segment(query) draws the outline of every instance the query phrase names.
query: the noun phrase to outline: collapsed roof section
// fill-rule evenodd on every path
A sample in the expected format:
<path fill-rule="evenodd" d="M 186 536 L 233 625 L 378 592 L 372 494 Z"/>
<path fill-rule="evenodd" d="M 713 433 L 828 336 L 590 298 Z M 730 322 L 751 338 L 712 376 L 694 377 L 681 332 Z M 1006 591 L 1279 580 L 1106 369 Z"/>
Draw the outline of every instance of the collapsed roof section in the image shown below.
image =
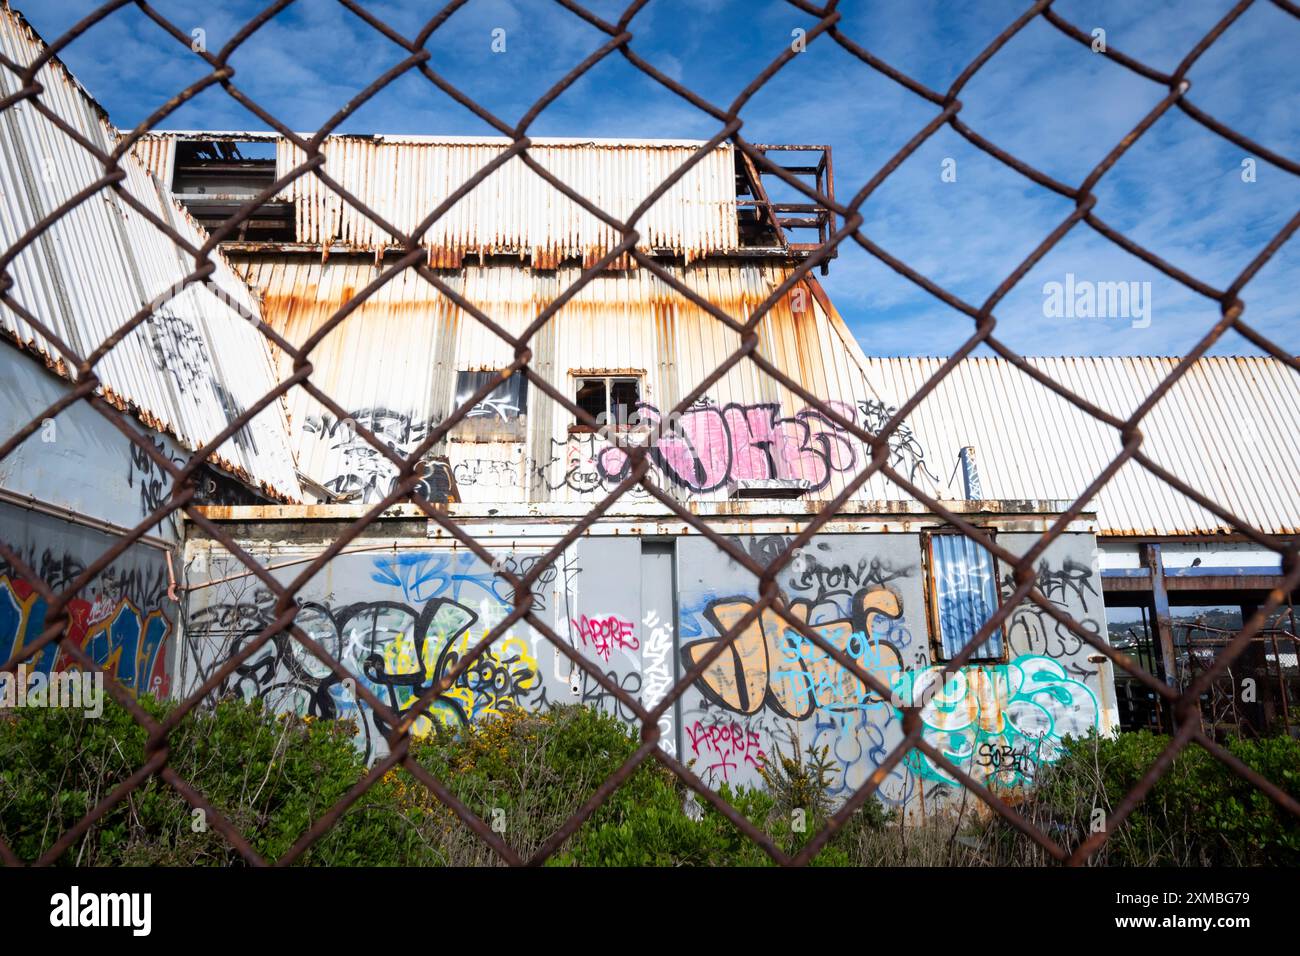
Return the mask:
<path fill-rule="evenodd" d="M 718 145 L 692 163 L 703 141 L 536 138 L 526 152 L 530 160 L 620 222 L 684 165 L 690 168 L 636 221 L 640 252 L 690 263 L 715 255 L 800 258 L 810 253 L 833 232 L 833 214 L 814 202 L 778 202 L 768 188 L 791 191 L 787 184 L 772 185 L 775 177 L 729 144 Z M 617 230 L 576 203 L 515 155 L 494 169 L 422 233 L 432 267 L 454 268 L 500 256 L 540 269 L 597 262 L 622 239 Z M 331 135 L 323 141 L 324 172 L 386 222 L 407 233 L 510 147 L 506 138 Z M 201 220 L 216 223 L 305 162 L 305 153 L 284 136 L 256 132 L 171 131 L 151 133 L 135 145 L 136 154 Z M 317 250 L 379 255 L 398 244 L 385 229 L 309 172 L 293 180 L 262 204 L 237 239 L 263 251 Z M 827 146 L 764 146 L 770 161 L 828 196 L 832 188 L 831 152 Z M 636 266 L 626 255 L 611 264 L 616 269 Z M 812 232 L 816 241 L 797 241 Z"/>
<path fill-rule="evenodd" d="M 204 284 L 182 284 L 195 266 L 179 247 L 108 186 L 72 208 L 27 242 L 8 267 L 15 283 L 8 295 L 84 358 L 141 309 L 156 302 L 152 314 L 106 354 L 96 366 L 102 397 L 192 451 L 198 450 L 274 388 L 275 380 L 256 302 L 219 252 L 209 256 L 217 271 Z M 40 111 L 32 100 L 22 100 L 0 113 L 0 248 L 11 250 L 39 222 L 103 175 L 103 165 Z M 210 462 L 260 492 L 277 500 L 298 501 L 302 494 L 289 447 L 284 405 L 273 402 L 217 449 Z M 111 153 L 119 139 L 108 118 L 55 57 L 38 71 L 39 103 L 104 153 Z M 197 247 L 208 240 L 202 229 L 143 166 L 128 153 L 119 163 L 126 175 L 119 188 Z M 18 312 L 0 303 L 0 332 L 18 347 L 40 357 L 56 374 L 69 379 L 76 373 L 65 356 Z M 10 61 L 27 66 L 43 54 L 46 44 L 8 4 L 0 8 L 0 48 Z M 0 67 L 0 98 L 20 88 L 17 74 Z"/>

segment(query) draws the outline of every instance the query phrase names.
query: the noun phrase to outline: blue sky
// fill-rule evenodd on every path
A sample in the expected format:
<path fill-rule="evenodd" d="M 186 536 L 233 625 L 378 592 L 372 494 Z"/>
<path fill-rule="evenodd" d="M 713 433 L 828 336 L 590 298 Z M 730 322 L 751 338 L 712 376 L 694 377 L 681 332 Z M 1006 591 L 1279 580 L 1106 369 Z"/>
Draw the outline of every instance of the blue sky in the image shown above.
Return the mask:
<path fill-rule="evenodd" d="M 1300 179 L 1259 160 L 1254 183 L 1241 179 L 1244 151 L 1174 110 L 1122 158 L 1097 187 L 1097 215 L 1175 265 L 1216 286 L 1226 286 L 1300 207 Z M 864 205 L 864 231 L 879 245 L 972 303 L 979 304 L 1072 209 L 1072 203 L 1030 182 L 945 127 L 905 163 Z M 990 140 L 1067 184 L 1076 184 L 1163 97 L 1164 89 L 1089 51 L 1039 18 L 1012 40 L 963 90 L 961 120 Z M 1190 349 L 1218 318 L 1218 306 L 1174 282 L 1080 224 L 998 306 L 998 337 L 1023 354 L 1178 354 Z M 838 195 L 844 201 L 936 114 L 934 106 L 883 77 L 822 36 L 811 43 L 741 111 L 749 141 L 832 144 Z M 402 51 L 333 0 L 299 0 L 247 42 L 234 58 L 235 83 L 292 129 L 314 130 L 355 93 L 403 57 Z M 433 69 L 511 123 L 548 87 L 607 38 L 574 14 L 547 0 L 470 0 L 430 40 Z M 716 104 L 725 105 L 813 19 L 782 1 L 652 0 L 631 25 L 637 53 Z M 1193 67 L 1189 99 L 1201 109 L 1286 157 L 1300 159 L 1300 21 L 1258 0 Z M 873 53 L 941 92 L 1028 3 L 1024 0 L 846 0 L 841 29 Z M 117 11 L 69 47 L 62 56 L 120 127 L 134 126 L 207 67 L 133 7 Z M 948 354 L 973 332 L 973 323 L 848 243 L 823 282 L 868 354 Z M 547 109 L 529 131 L 535 135 L 709 138 L 719 124 L 612 54 Z M 1232 4 L 1226 0 L 1058 0 L 1054 9 L 1086 32 L 1102 26 L 1111 46 L 1169 72 Z M 486 124 L 413 73 L 394 83 L 349 120 L 341 131 L 428 134 L 491 133 Z M 1068 274 L 1090 281 L 1151 282 L 1151 323 L 1143 329 L 1124 318 L 1051 318 L 1044 316 L 1044 285 Z M 1300 237 L 1295 237 L 1245 289 L 1246 320 L 1292 353 L 1299 350 Z M 213 50 L 262 7 L 257 1 L 156 0 L 155 7 L 186 31 L 202 27 Z M 262 123 L 216 87 L 172 115 L 163 127 L 261 129 Z M 53 39 L 97 5 L 93 0 L 12 0 L 47 39 Z M 413 36 L 439 4 L 389 1 L 364 5 L 401 32 Z M 1247 340 L 1229 332 L 1215 352 L 1253 353 Z M 615 21 L 623 3 L 590 0 L 589 9 Z M 506 30 L 506 53 L 490 51 L 495 28 Z M 956 160 L 956 182 L 940 177 L 946 159 Z"/>

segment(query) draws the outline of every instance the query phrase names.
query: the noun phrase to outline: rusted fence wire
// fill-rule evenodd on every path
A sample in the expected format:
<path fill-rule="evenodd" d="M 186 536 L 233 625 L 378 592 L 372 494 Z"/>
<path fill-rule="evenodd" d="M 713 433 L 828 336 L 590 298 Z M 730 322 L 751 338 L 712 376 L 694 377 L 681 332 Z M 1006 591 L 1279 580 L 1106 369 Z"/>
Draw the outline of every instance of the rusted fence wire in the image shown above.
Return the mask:
<path fill-rule="evenodd" d="M 73 388 L 0 445 L 0 461 L 57 414 L 79 402 L 88 403 L 171 478 L 170 496 L 59 592 L 2 542 L 0 554 L 49 604 L 43 632 L 3 665 L 10 673 L 54 644 L 85 670 L 99 669 L 72 636 L 68 602 L 164 517 L 181 511 L 243 563 L 275 597 L 274 619 L 159 722 L 110 674 L 105 687 L 148 734 L 145 762 L 49 847 L 38 862 L 51 863 L 152 774 L 172 785 L 250 864 L 293 863 L 382 776 L 397 766 L 407 770 L 509 864 L 544 862 L 644 760 L 658 760 L 781 864 L 804 864 L 816 854 L 914 747 L 1054 858 L 1074 865 L 1088 861 L 1189 744 L 1204 748 L 1290 813 L 1300 816 L 1300 803 L 1210 739 L 1196 718 L 1198 700 L 1243 651 L 1300 581 L 1297 546 L 1263 533 L 1154 462 L 1143 450 L 1142 420 L 1197 360 L 1230 329 L 1297 371 L 1300 363 L 1245 322 L 1242 290 L 1300 227 L 1298 211 L 1226 288 L 1217 288 L 1184 272 L 1111 226 L 1099 216 L 1094 188 L 1127 150 L 1175 107 L 1196 122 L 1292 175 L 1300 176 L 1300 162 L 1274 153 L 1199 109 L 1189 98 L 1188 71 L 1253 3 L 1271 3 L 1300 22 L 1300 6 L 1288 0 L 1239 0 L 1168 74 L 1111 48 L 1105 57 L 1168 92 L 1077 186 L 1062 183 L 988 140 L 961 120 L 963 89 L 1011 40 L 1038 17 L 1085 46 L 1092 38 L 1052 9 L 1052 0 L 1036 0 L 965 67 L 947 90 L 937 91 L 886 63 L 842 31 L 837 1 L 786 0 L 813 20 L 805 40 L 834 45 L 934 106 L 934 116 L 845 203 L 837 202 L 773 163 L 740 135 L 744 106 L 797 54 L 788 48 L 765 66 L 730 104 L 719 107 L 664 74 L 635 52 L 635 21 L 649 0 L 636 0 L 612 23 L 571 0 L 556 1 L 606 36 L 602 45 L 541 95 L 516 123 L 497 117 L 434 71 L 427 43 L 465 0 L 452 0 L 414 36 L 404 36 L 353 0 L 337 2 L 407 53 L 405 58 L 377 77 L 308 138 L 289 129 L 239 87 L 229 60 L 246 41 L 294 2 L 276 0 L 241 28 L 220 51 L 195 50 L 211 71 L 172 98 L 106 152 L 84 138 L 41 101 L 40 67 L 114 11 L 132 5 L 189 50 L 192 38 L 143 0 L 112 0 L 81 20 L 29 65 L 0 60 L 21 88 L 0 100 L 0 113 L 25 102 L 103 164 L 103 175 L 73 195 L 0 254 L 0 300 L 46 339 L 73 371 Z M 758 563 L 654 483 L 646 455 L 661 423 L 645 445 L 628 449 L 631 471 L 523 575 L 493 567 L 514 591 L 513 610 L 401 717 L 359 681 L 355 691 L 388 727 L 389 752 L 277 861 L 265 861 L 222 813 L 169 766 L 169 734 L 247 658 L 285 631 L 342 680 L 350 673 L 296 624 L 296 592 L 391 505 L 406 500 L 490 566 L 493 554 L 420 493 L 422 457 L 499 384 L 518 373 L 590 427 L 600 424 L 531 367 L 531 340 L 579 290 L 622 257 L 629 257 L 737 334 L 741 345 L 661 419 L 670 423 L 735 366 L 750 362 L 872 450 L 870 462 L 766 565 Z M 1156 694 L 1178 721 L 1170 744 L 1100 829 L 1070 853 L 924 739 L 917 701 L 902 705 L 904 738 L 813 839 L 794 856 L 786 853 L 659 744 L 659 717 L 765 611 L 774 614 L 887 701 L 892 689 L 784 606 L 775 577 L 865 481 L 879 472 L 1013 569 L 1014 590 L 943 671 L 948 675 L 965 665 L 1018 604 L 1029 601 Z M 88 354 L 79 354 L 25 307 L 10 268 L 19 255 L 66 213 L 108 188 L 193 258 L 193 270 L 172 294 L 215 273 L 209 255 L 264 203 L 296 179 L 313 175 L 349 206 L 392 235 L 400 254 L 309 338 L 297 346 L 263 323 L 257 327 L 293 360 L 292 373 L 181 465 L 162 454 L 99 394 L 96 365 L 164 302 L 143 307 Z M 360 423 L 354 431 L 399 470 L 393 488 L 287 584 L 281 583 L 195 506 L 195 474 L 220 445 L 293 388 L 302 388 L 343 421 L 350 415 L 312 381 L 312 350 L 365 299 L 410 269 L 514 349 L 514 358 L 403 457 Z M 1035 562 L 1127 462 L 1134 462 L 1256 543 L 1281 555 L 1284 582 L 1180 694 L 1066 614 L 1036 588 Z M 512 625 L 526 622 L 638 718 L 641 742 L 634 754 L 526 861 L 478 816 L 410 756 L 413 725 Z M 531 586 L 576 539 L 636 484 L 757 578 L 759 599 L 655 705 L 647 708 L 579 654 L 534 613 Z M 1123 448 L 1027 553 L 1016 557 L 890 466 L 888 439 L 961 360 L 982 344 L 1064 399 L 1117 431 Z M 1082 224 L 1218 306 L 1220 318 L 1126 420 L 1111 415 L 1037 369 L 997 337 L 996 307 L 1038 261 Z M 971 321 L 972 333 L 936 373 L 875 433 L 846 418 L 758 353 L 757 323 L 799 280 L 848 240 Z M 968 303 L 883 249 L 862 231 L 862 206 L 897 168 L 944 125 L 1032 182 L 1073 201 L 1075 207 L 980 304 Z M 731 316 L 693 291 L 636 245 L 641 216 L 715 146 L 728 140 L 756 166 L 826 208 L 838 219 L 838 229 L 745 319 Z M 420 239 L 436 220 L 514 155 L 571 201 L 616 230 L 622 239 L 514 336 L 430 270 Z M 529 129 L 547 106 L 599 62 L 616 55 L 719 123 L 716 134 L 622 221 L 596 206 L 529 156 Z M 470 178 L 407 234 L 388 222 L 331 177 L 322 147 L 327 136 L 394 80 L 410 72 L 422 76 L 511 141 L 509 147 Z M 304 160 L 244 205 L 197 247 L 130 195 L 120 163 L 133 144 L 196 94 L 216 85 L 302 151 Z M 12 865 L 23 863 L 1 838 L 0 858 Z"/>

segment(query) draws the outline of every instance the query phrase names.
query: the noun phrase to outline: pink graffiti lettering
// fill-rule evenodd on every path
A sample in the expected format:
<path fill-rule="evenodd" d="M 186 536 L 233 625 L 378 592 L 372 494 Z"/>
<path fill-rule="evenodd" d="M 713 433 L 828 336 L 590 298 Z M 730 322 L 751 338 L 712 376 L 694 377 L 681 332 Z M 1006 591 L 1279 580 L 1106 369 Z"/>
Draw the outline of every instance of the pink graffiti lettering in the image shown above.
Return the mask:
<path fill-rule="evenodd" d="M 686 728 L 694 755 L 699 758 L 703 749 L 705 756 L 707 770 L 720 774 L 724 782 L 729 779 L 729 773 L 743 763 L 759 769 L 767 758 L 760 746 L 758 733 L 744 729 L 738 722 L 707 725 L 698 720 Z"/>
<path fill-rule="evenodd" d="M 784 418 L 777 403 L 713 405 L 705 402 L 687 410 L 653 445 L 650 458 L 671 481 L 695 491 L 708 492 L 736 480 L 792 479 L 806 482 L 810 490 L 825 487 L 834 473 L 850 470 L 858 460 L 854 444 L 842 428 L 817 409 L 806 409 Z M 605 482 L 622 481 L 631 467 L 625 450 L 613 447 L 602 450 L 597 460 Z M 653 427 L 661 422 L 661 413 L 653 405 L 641 404 L 637 412 L 640 424 Z M 849 421 L 857 421 L 857 411 L 845 403 L 832 402 L 835 412 Z"/>
<path fill-rule="evenodd" d="M 631 622 L 612 615 L 600 617 L 589 617 L 581 614 L 578 619 L 571 621 L 573 628 L 578 634 L 584 646 L 591 646 L 602 659 L 608 662 L 614 649 L 638 650 L 640 646 L 634 631 L 636 626 Z"/>

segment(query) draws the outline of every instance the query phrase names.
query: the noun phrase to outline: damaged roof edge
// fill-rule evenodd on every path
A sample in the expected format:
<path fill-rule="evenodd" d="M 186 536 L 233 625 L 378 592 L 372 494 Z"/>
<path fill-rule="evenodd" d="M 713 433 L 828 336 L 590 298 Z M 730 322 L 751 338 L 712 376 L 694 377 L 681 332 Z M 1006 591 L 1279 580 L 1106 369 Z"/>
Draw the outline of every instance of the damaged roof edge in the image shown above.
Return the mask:
<path fill-rule="evenodd" d="M 368 142 L 410 145 L 501 145 L 514 142 L 509 137 L 486 135 L 440 135 L 338 132 L 330 134 L 330 139 L 349 139 Z M 607 148 L 625 147 L 629 148 L 660 147 L 678 148 L 706 146 L 706 139 L 531 136 L 529 140 L 531 144 L 545 146 L 597 146 Z M 260 130 L 180 130 L 154 129 L 145 135 L 193 142 L 216 141 L 277 142 L 285 137 L 279 132 Z M 293 134 L 308 142 L 316 135 L 314 131 Z M 715 150 L 724 150 L 730 148 L 727 142 L 716 144 Z"/>
<path fill-rule="evenodd" d="M 122 323 L 146 307 L 150 313 L 98 361 L 98 393 L 113 406 L 192 453 L 204 447 L 252 408 L 260 408 L 207 461 L 220 471 L 271 500 L 293 502 L 303 498 L 290 448 L 286 404 L 256 405 L 276 385 L 266 336 L 243 316 L 261 317 L 256 298 L 222 252 L 208 258 L 216 272 L 196 281 L 183 249 L 109 190 L 102 203 L 80 202 L 46 227 L 14 259 L 15 286 L 10 293 L 27 313 L 35 315 L 80 355 L 119 332 Z M 0 134 L 19 161 L 1 170 L 0 203 L 5 209 L 4 236 L 21 236 L 68 199 L 68 184 L 99 173 L 99 163 L 52 121 L 33 110 L 13 110 Z M 108 115 L 62 63 L 34 28 L 5 0 L 0 0 L 0 48 L 17 69 L 40 62 L 35 74 L 44 107 L 90 142 L 110 152 L 121 137 Z M 118 187 L 198 249 L 208 238 L 198 222 L 136 157 L 119 160 L 125 177 Z M 74 381 L 74 370 L 41 333 L 8 308 L 0 308 L 2 337 L 66 381 Z M 52 179 L 30 175 L 41 156 L 56 156 L 65 175 Z M 13 96 L 20 72 L 0 71 L 0 85 Z"/>

